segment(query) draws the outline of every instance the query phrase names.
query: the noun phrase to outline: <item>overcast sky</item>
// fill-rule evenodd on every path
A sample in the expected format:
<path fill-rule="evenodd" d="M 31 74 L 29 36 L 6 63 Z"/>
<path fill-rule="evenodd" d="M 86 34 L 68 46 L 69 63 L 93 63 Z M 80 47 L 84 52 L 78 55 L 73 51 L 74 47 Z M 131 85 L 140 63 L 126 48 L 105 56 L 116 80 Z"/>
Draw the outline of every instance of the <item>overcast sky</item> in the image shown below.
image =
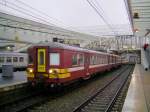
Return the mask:
<path fill-rule="evenodd" d="M 21 10 L 21 8 L 28 10 L 27 12 L 34 16 L 39 17 L 41 17 L 37 15 L 42 15 L 46 21 L 48 20 L 52 23 L 60 26 L 71 27 L 82 29 L 84 28 L 85 31 L 86 27 L 88 29 L 91 27 L 102 25 L 106 25 L 107 26 L 101 18 L 88 3 L 87 0 L 21 0 L 21 1 L 38 10 L 46 14 L 47 15 L 43 15 L 22 4 L 19 0 L 0 0 L 0 3 L 2 3 L 5 5 L 0 4 L 0 11 L 4 11 L 15 14 L 15 15 L 27 18 L 34 20 L 37 20 L 37 18 L 32 17 L 28 15 L 25 13 L 21 13 L 14 9 L 18 9 Z M 124 0 L 88 0 L 95 3 L 98 8 L 99 6 L 99 11 L 104 14 L 104 16 L 108 23 L 112 25 L 124 25 L 127 33 L 131 33 L 131 29 L 127 13 L 124 2 Z M 54 19 L 52 19 L 50 20 L 50 17 Z M 30 11 L 33 11 L 31 14 Z M 14 8 L 13 9 L 11 8 L 14 7 Z"/>

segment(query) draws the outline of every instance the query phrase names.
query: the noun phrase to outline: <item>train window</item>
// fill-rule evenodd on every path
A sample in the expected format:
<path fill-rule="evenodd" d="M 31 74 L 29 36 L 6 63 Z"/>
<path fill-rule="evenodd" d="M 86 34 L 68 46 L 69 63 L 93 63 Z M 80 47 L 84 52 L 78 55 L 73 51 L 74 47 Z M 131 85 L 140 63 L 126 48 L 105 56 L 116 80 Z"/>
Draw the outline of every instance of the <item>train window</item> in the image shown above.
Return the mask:
<path fill-rule="evenodd" d="M 101 64 L 103 64 L 103 56 L 101 54 Z"/>
<path fill-rule="evenodd" d="M 11 57 L 7 57 L 6 60 L 6 62 L 12 62 L 12 58 Z"/>
<path fill-rule="evenodd" d="M 90 59 L 90 64 L 93 65 L 94 63 L 94 56 L 91 56 Z"/>
<path fill-rule="evenodd" d="M 13 62 L 18 62 L 18 57 L 13 57 Z"/>
<path fill-rule="evenodd" d="M 96 56 L 94 56 L 94 64 L 96 64 Z"/>
<path fill-rule="evenodd" d="M 102 57 L 102 65 L 104 63 L 104 59 L 102 55 L 101 59 Z"/>
<path fill-rule="evenodd" d="M 19 62 L 23 62 L 24 60 L 23 56 L 22 58 L 21 56 L 19 59 Z"/>
<path fill-rule="evenodd" d="M 102 55 L 102 64 L 104 64 L 104 57 Z"/>
<path fill-rule="evenodd" d="M 92 56 L 90 56 L 90 64 L 92 64 Z"/>
<path fill-rule="evenodd" d="M 45 52 L 41 51 L 39 53 L 39 59 L 40 57 L 39 64 L 40 65 L 44 65 L 44 53 Z"/>
<path fill-rule="evenodd" d="M 104 64 L 106 64 L 106 56 L 104 56 Z"/>
<path fill-rule="evenodd" d="M 50 53 L 50 65 L 60 65 L 60 54 L 58 53 Z"/>
<path fill-rule="evenodd" d="M 94 66 L 95 60 L 95 56 L 92 56 L 92 63 Z"/>
<path fill-rule="evenodd" d="M 97 64 L 97 56 L 95 56 L 95 64 Z"/>
<path fill-rule="evenodd" d="M 73 55 L 72 60 L 72 65 L 77 65 L 78 63 L 77 55 Z"/>
<path fill-rule="evenodd" d="M 97 56 L 97 64 L 99 64 L 99 56 Z"/>
<path fill-rule="evenodd" d="M 98 64 L 98 56 L 96 56 L 96 64 Z"/>
<path fill-rule="evenodd" d="M 103 61 L 102 56 L 102 54 L 100 57 L 100 64 L 102 64 L 102 59 Z"/>
<path fill-rule="evenodd" d="M 98 56 L 98 64 L 100 64 L 100 56 Z"/>
<path fill-rule="evenodd" d="M 103 57 L 103 64 L 105 64 L 105 54 Z"/>
<path fill-rule="evenodd" d="M 92 56 L 90 56 L 90 64 L 92 64 Z"/>
<path fill-rule="evenodd" d="M 95 56 L 93 56 L 93 66 L 95 63 Z"/>
<path fill-rule="evenodd" d="M 4 57 L 0 57 L 0 63 L 4 63 Z"/>
<path fill-rule="evenodd" d="M 33 59 L 31 55 L 28 55 L 28 62 L 29 64 L 33 64 Z"/>
<path fill-rule="evenodd" d="M 81 54 L 79 56 L 79 64 L 82 65 L 84 64 L 84 56 L 85 55 Z"/>

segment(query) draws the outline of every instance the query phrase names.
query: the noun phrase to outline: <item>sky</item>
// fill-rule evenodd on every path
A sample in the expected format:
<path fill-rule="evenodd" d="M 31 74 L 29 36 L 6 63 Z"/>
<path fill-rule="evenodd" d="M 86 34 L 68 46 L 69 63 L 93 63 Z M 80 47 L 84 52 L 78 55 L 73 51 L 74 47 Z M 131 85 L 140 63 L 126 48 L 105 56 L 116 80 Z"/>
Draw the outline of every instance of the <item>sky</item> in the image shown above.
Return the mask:
<path fill-rule="evenodd" d="M 101 32 L 104 32 L 104 34 L 107 34 L 107 32 L 113 32 L 112 29 L 115 29 L 115 32 L 124 33 L 128 33 L 128 34 L 132 33 L 130 24 L 126 9 L 125 7 L 124 0 L 0 0 L 0 10 L 1 12 L 5 12 L 22 17 L 40 22 L 42 22 L 46 24 L 54 24 L 61 27 L 65 28 L 79 31 L 87 33 L 91 32 L 93 35 L 96 34 L 100 35 Z M 102 19 L 102 17 L 98 15 L 88 2 L 89 1 L 95 4 L 95 5 L 98 9 L 99 13 L 103 16 L 106 22 Z M 108 28 L 103 29 L 103 26 Z M 99 30 L 103 30 L 104 31 L 99 32 Z M 92 33 L 92 32 L 96 32 L 97 33 Z"/>

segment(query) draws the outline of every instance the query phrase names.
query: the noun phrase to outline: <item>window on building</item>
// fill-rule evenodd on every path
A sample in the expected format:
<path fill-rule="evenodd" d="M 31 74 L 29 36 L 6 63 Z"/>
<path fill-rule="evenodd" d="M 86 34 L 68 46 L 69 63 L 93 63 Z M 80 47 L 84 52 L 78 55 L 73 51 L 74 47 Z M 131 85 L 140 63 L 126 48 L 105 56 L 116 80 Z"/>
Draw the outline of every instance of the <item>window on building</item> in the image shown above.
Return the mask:
<path fill-rule="evenodd" d="M 0 63 L 4 63 L 4 57 L 0 57 Z"/>
<path fill-rule="evenodd" d="M 23 62 L 24 60 L 24 58 L 23 57 L 19 57 L 19 62 Z"/>
<path fill-rule="evenodd" d="M 50 65 L 60 65 L 60 54 L 58 53 L 50 53 Z"/>
<path fill-rule="evenodd" d="M 11 57 L 7 57 L 6 60 L 6 62 L 12 62 L 12 58 Z"/>
<path fill-rule="evenodd" d="M 18 57 L 13 57 L 13 62 L 18 62 Z"/>

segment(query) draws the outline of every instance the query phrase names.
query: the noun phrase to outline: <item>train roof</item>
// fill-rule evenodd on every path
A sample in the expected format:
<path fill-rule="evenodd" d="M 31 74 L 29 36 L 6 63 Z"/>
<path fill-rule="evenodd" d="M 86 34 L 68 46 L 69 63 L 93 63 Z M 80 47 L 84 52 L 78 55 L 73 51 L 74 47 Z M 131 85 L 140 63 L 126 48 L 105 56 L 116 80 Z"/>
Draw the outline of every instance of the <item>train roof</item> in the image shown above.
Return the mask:
<path fill-rule="evenodd" d="M 54 42 L 48 42 L 46 43 L 41 43 L 35 44 L 31 47 L 36 46 L 49 46 L 51 48 L 55 48 L 66 49 L 79 51 L 84 52 L 96 53 L 100 54 L 113 55 L 113 54 L 106 53 L 98 51 L 91 50 L 83 48 L 72 46 L 70 46 L 65 44 Z"/>

